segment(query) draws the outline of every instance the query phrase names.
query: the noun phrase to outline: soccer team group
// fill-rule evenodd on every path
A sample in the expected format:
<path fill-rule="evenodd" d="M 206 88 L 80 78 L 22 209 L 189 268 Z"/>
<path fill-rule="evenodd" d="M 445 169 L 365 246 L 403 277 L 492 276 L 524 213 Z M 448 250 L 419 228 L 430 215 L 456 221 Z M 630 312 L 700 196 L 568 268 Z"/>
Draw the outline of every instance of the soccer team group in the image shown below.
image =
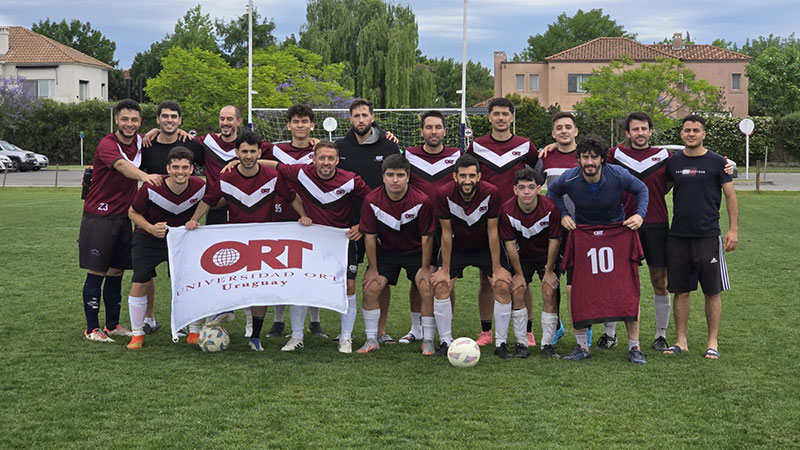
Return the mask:
<path fill-rule="evenodd" d="M 456 283 L 468 266 L 480 269 L 478 345 L 495 344 L 495 354 L 502 358 L 526 358 L 535 344 L 531 284 L 535 273 L 541 284 L 541 355 L 559 359 L 554 345 L 566 332 L 560 319 L 560 276 L 564 274 L 576 344 L 564 359 L 579 360 L 591 357 L 591 324 L 604 323 L 604 332 L 594 346 L 607 350 L 617 345 L 616 321 L 626 322 L 630 362 L 647 363 L 639 341 L 639 264 L 646 259 L 652 284 L 656 326 L 652 349 L 667 354 L 686 354 L 690 292 L 702 287 L 708 326 L 707 359 L 720 358 L 717 339 L 721 312 L 720 292 L 730 288 L 724 253 L 735 249 L 738 239 L 738 206 L 727 159 L 704 148 L 705 120 L 698 115 L 685 116 L 681 131 L 685 149 L 676 153 L 649 146 L 653 121 L 645 113 L 632 113 L 623 122 L 628 144 L 610 148 L 595 134 L 579 138 L 574 115 L 561 111 L 552 118 L 553 143 L 538 151 L 529 139 L 511 133 L 515 107 L 508 99 L 496 98 L 487 106 L 491 133 L 474 140 L 465 151 L 445 146 L 445 116 L 430 110 L 421 115 L 420 131 L 424 144 L 400 151 L 395 136 L 375 125 L 372 102 L 362 98 L 350 103 L 350 131 L 335 143 L 310 138 L 316 116 L 308 105 L 292 105 L 285 114 L 291 142 L 272 144 L 243 129 L 240 111 L 231 105 L 220 109 L 219 132 L 192 138 L 181 129 L 181 107 L 172 101 L 157 107 L 157 128 L 141 136 L 141 109 L 133 100 L 121 100 L 114 109 L 117 131 L 103 138 L 97 148 L 79 233 L 80 267 L 87 270 L 83 293 L 87 340 L 111 342 L 114 336 L 131 336 L 128 349 L 141 350 L 145 335 L 158 331 L 153 306 L 155 267 L 169 259 L 165 237 L 169 227 L 197 228 L 205 215 L 206 225 L 298 221 L 303 225 L 318 224 L 344 229 L 348 238 L 347 313 L 341 315 L 338 350 L 352 354 L 357 307 L 355 282 L 359 264 L 367 260 L 362 285 L 362 313 L 367 339 L 356 353 L 374 352 L 394 340 L 385 330 L 391 286 L 395 285 L 403 268 L 410 282 L 411 329 L 399 343 L 420 342 L 422 355 L 445 356 L 451 339 Z M 325 337 L 317 308 L 289 305 L 291 334 L 282 351 L 292 351 L 304 346 L 305 316 L 310 309 L 309 332 Z M 259 352 L 266 305 L 245 309 L 248 346 Z M 128 303 L 132 329 L 119 324 L 123 270 L 133 268 Z M 276 306 L 269 338 L 283 335 L 285 306 Z M 723 240 L 719 226 L 721 198 L 724 192 L 730 227 Z M 188 343 L 197 344 L 202 321 L 196 321 L 183 331 Z M 210 326 L 233 320 L 234 312 L 224 312 L 205 320 Z M 670 347 L 665 338 L 672 311 L 678 340 Z M 665 195 L 673 189 L 673 219 L 670 227 Z M 514 330 L 516 348 L 508 349 L 509 322 Z M 105 326 L 99 324 L 100 298 L 105 306 Z M 206 180 L 192 175 L 197 166 L 204 168 Z M 546 182 L 547 196 L 539 193 Z"/>

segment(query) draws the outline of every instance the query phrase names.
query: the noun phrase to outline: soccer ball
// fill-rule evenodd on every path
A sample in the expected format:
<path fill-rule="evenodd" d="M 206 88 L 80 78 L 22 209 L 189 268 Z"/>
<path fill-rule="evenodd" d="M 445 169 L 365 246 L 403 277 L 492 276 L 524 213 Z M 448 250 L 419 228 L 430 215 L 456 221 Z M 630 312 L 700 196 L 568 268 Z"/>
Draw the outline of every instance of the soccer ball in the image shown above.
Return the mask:
<path fill-rule="evenodd" d="M 229 347 L 230 339 L 229 334 L 224 328 L 217 326 L 208 327 L 206 326 L 201 329 L 198 343 L 202 351 L 207 352 L 216 352 L 224 350 Z"/>
<path fill-rule="evenodd" d="M 461 368 L 474 366 L 478 363 L 481 354 L 479 345 L 472 339 L 465 337 L 463 337 L 453 340 L 448 349 L 448 359 L 452 366 Z"/>

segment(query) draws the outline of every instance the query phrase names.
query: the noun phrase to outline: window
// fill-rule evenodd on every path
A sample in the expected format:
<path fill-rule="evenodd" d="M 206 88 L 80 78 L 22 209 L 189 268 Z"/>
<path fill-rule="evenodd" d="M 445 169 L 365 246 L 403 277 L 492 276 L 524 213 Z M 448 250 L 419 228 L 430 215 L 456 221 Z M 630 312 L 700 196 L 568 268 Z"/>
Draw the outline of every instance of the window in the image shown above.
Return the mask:
<path fill-rule="evenodd" d="M 517 74 L 516 77 L 516 90 L 520 91 L 524 90 L 524 81 L 525 75 L 523 74 Z"/>
<path fill-rule="evenodd" d="M 101 92 L 100 97 L 101 99 L 105 99 L 106 97 L 106 85 L 105 83 L 101 83 Z"/>
<path fill-rule="evenodd" d="M 731 82 L 732 80 L 731 86 L 732 90 L 737 91 L 741 90 L 741 74 L 737 73 L 733 73 L 735 74 L 732 74 Z"/>
<path fill-rule="evenodd" d="M 55 79 L 47 79 L 45 80 L 25 80 L 23 83 L 23 87 L 25 91 L 40 98 L 51 98 L 55 96 Z"/>
<path fill-rule="evenodd" d="M 539 75 L 537 74 L 530 74 L 529 77 L 529 90 L 534 91 L 538 91 L 539 87 Z"/>
<path fill-rule="evenodd" d="M 582 84 L 590 78 L 593 75 L 589 74 L 568 74 L 568 93 L 580 93 L 587 92 L 582 88 Z"/>
<path fill-rule="evenodd" d="M 84 80 L 80 80 L 79 83 L 79 100 L 82 101 L 87 100 L 89 96 L 89 82 Z"/>

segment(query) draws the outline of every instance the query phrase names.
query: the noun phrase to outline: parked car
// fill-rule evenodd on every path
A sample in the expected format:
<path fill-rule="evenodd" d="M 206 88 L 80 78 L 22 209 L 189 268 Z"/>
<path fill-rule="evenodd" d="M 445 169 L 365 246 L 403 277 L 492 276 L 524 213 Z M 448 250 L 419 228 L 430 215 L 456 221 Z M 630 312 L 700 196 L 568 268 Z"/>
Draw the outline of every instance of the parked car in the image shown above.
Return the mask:
<path fill-rule="evenodd" d="M 31 170 L 37 171 L 49 165 L 49 159 L 45 155 L 34 153 L 36 160 L 36 166 Z M 22 152 L 27 152 L 27 151 L 13 144 L 8 143 L 11 147 Z"/>
<path fill-rule="evenodd" d="M 26 171 L 35 169 L 37 165 L 36 155 L 32 152 L 22 150 L 4 140 L 0 140 L 0 154 L 4 155 L 10 158 L 17 167 L 19 171 Z"/>
<path fill-rule="evenodd" d="M 17 169 L 12 160 L 8 157 L 4 155 L 0 154 L 0 171 L 1 171 L 5 172 L 6 170 L 11 171 L 16 171 Z"/>
<path fill-rule="evenodd" d="M 681 151 L 684 149 L 684 145 L 661 145 L 657 148 L 663 148 L 672 151 Z M 737 178 L 739 174 L 738 167 L 735 161 L 729 158 L 728 159 L 734 166 L 734 170 L 731 176 L 733 178 Z"/>

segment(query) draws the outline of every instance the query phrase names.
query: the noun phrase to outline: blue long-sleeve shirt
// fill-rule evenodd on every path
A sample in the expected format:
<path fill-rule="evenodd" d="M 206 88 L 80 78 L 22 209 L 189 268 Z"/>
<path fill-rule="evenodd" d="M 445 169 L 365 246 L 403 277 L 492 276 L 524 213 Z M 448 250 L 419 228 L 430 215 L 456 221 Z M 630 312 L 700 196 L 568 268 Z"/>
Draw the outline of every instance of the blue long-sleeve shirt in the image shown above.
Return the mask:
<path fill-rule="evenodd" d="M 622 199 L 622 191 L 625 190 L 634 194 L 637 199 L 637 214 L 644 218 L 646 214 L 648 205 L 648 189 L 644 183 L 632 175 L 625 169 L 619 166 L 603 163 L 599 184 L 593 193 L 589 183 L 584 178 L 580 167 L 570 169 L 565 172 L 547 188 L 547 196 L 556 202 L 563 216 L 570 215 L 564 202 L 563 195 L 568 195 L 575 205 L 575 215 L 574 219 L 577 224 L 603 225 L 617 222 L 621 222 L 625 220 Z"/>

